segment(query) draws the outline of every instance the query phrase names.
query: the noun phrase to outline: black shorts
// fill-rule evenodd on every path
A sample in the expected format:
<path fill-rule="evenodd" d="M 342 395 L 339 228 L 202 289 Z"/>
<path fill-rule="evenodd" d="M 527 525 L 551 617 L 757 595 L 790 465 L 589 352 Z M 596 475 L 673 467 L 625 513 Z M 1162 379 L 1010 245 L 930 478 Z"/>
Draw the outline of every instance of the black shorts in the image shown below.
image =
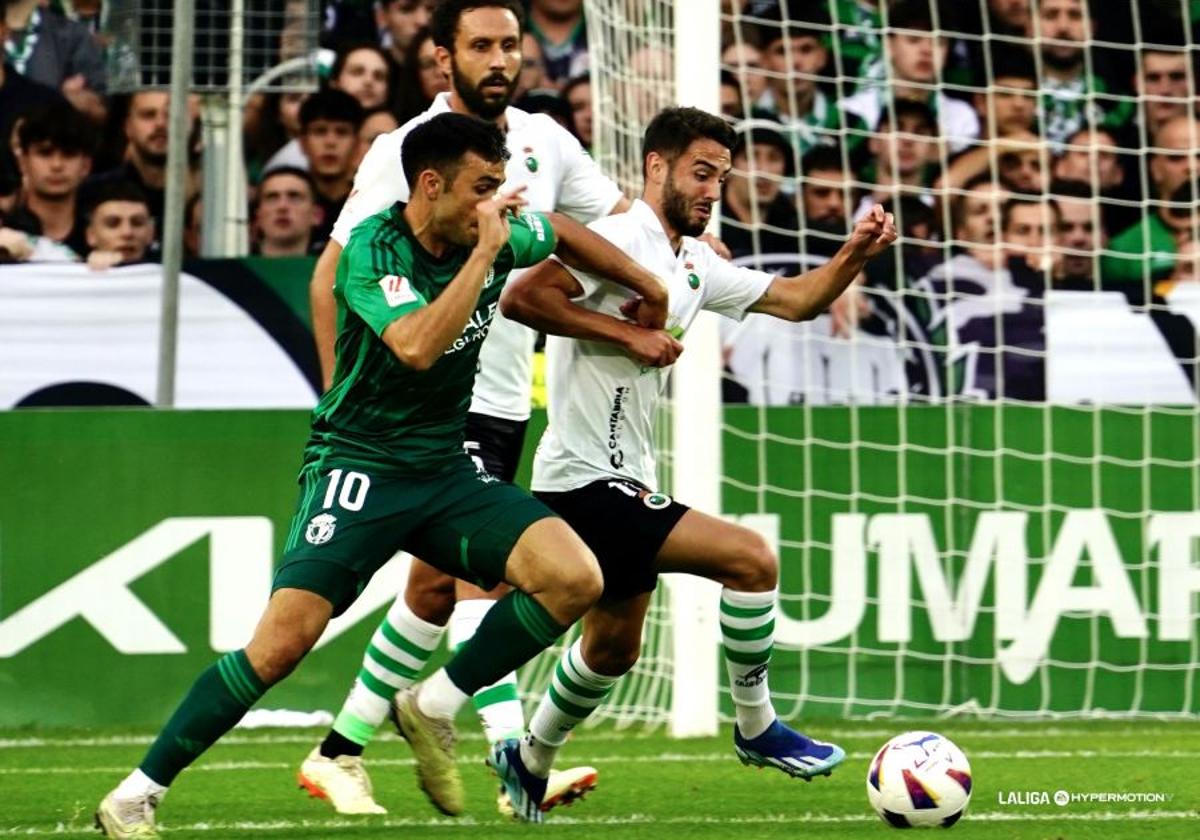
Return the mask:
<path fill-rule="evenodd" d="M 623 600 L 655 589 L 657 584 L 656 557 L 671 531 L 689 508 L 664 494 L 654 493 L 634 481 L 613 479 L 593 482 L 575 490 L 560 492 L 535 492 L 534 496 L 561 517 L 584 541 L 597 557 L 604 577 L 604 599 Z"/>
<path fill-rule="evenodd" d="M 527 421 L 514 421 L 477 413 L 467 413 L 464 448 L 478 468 L 506 482 L 512 482 L 516 474 L 522 454 Z"/>

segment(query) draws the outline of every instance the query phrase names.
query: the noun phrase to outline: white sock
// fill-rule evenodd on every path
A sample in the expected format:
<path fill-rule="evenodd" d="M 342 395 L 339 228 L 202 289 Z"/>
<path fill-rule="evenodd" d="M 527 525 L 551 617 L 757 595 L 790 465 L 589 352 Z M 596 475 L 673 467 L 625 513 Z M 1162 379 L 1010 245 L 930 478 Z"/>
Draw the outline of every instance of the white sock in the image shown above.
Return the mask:
<path fill-rule="evenodd" d="M 420 619 L 410 610 L 401 594 L 393 603 L 373 635 L 363 659 L 359 674 L 334 723 L 333 729 L 355 743 L 363 745 L 368 743 L 376 730 L 386 719 L 392 697 L 415 681 L 431 655 L 437 649 L 445 628 Z"/>
<path fill-rule="evenodd" d="M 165 795 L 168 788 L 157 783 L 145 774 L 141 769 L 137 768 L 126 777 L 117 787 L 114 792 L 114 797 L 118 799 L 134 799 L 146 796 L 154 796 L 161 800 Z"/>
<path fill-rule="evenodd" d="M 721 593 L 720 615 L 723 649 L 738 728 L 744 738 L 753 738 L 763 733 L 777 717 L 770 699 L 767 673 L 773 647 L 776 592 L 740 592 L 725 588 Z"/>
<path fill-rule="evenodd" d="M 530 721 L 529 728 L 530 737 L 522 741 L 521 756 L 534 775 L 548 775 L 555 753 L 578 723 L 584 720 L 604 701 L 619 677 L 599 674 L 588 666 L 583 657 L 581 640 L 577 640 L 564 654 L 557 667 L 547 691 Z"/>
<path fill-rule="evenodd" d="M 518 695 L 516 674 L 511 672 L 498 681 L 476 692 L 472 699 L 489 744 L 521 736 L 525 729 L 524 711 Z M 471 599 L 457 602 L 449 626 L 448 640 L 452 650 L 456 650 L 472 637 L 486 614 L 496 602 L 488 599 Z"/>
<path fill-rule="evenodd" d="M 421 686 L 417 698 L 417 705 L 421 712 L 430 717 L 440 717 L 452 720 L 469 698 L 449 677 L 443 667 L 429 677 Z"/>

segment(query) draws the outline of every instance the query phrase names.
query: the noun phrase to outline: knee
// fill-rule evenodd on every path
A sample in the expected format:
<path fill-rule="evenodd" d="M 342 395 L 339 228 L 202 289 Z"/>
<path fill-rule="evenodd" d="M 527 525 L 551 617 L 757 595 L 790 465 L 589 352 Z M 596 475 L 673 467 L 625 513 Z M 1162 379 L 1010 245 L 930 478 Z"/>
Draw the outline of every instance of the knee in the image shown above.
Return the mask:
<path fill-rule="evenodd" d="M 597 561 L 591 551 L 584 551 L 570 562 L 554 563 L 554 577 L 553 588 L 557 590 L 565 608 L 579 618 L 592 607 L 600 597 L 603 589 L 603 577 Z"/>
<path fill-rule="evenodd" d="M 276 639 L 263 643 L 251 642 L 246 649 L 246 655 L 256 673 L 265 685 L 271 686 L 288 676 L 305 656 L 311 647 L 308 640 L 298 637 Z"/>
<path fill-rule="evenodd" d="M 778 583 L 778 561 L 775 553 L 762 536 L 755 532 L 747 529 L 739 551 L 736 565 L 725 585 L 739 591 L 752 592 L 763 592 L 775 589 Z"/>

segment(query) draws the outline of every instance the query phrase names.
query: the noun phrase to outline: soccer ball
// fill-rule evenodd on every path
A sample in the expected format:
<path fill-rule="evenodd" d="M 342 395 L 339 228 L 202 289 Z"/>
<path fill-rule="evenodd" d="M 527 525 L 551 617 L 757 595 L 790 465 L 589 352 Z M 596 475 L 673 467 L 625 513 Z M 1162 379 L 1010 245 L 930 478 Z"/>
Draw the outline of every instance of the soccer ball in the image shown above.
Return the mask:
<path fill-rule="evenodd" d="M 972 787 L 971 769 L 965 755 L 949 739 L 932 732 L 914 731 L 895 736 L 881 748 L 870 763 L 866 783 L 868 798 L 872 806 L 884 821 L 895 827 L 950 827 L 961 817 L 969 803 Z"/>

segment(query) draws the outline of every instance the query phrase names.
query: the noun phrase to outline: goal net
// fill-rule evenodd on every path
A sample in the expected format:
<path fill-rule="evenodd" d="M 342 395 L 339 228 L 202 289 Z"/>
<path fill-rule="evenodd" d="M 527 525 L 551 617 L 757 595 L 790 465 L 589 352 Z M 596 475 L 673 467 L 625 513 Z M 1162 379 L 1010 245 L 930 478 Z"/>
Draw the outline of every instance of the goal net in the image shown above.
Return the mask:
<path fill-rule="evenodd" d="M 720 33 L 719 57 L 679 39 L 675 12 L 701 18 L 704 4 L 588 0 L 596 159 L 632 193 L 640 186 L 640 132 L 656 108 L 678 101 L 689 67 L 720 66 L 720 106 L 737 123 L 741 147 L 727 188 L 721 231 L 739 263 L 790 275 L 826 262 L 858 215 L 878 201 L 895 213 L 902 238 L 831 311 L 800 325 L 755 316 L 720 328 L 721 352 L 702 354 L 710 382 L 724 379 L 719 441 L 711 448 L 665 447 L 666 463 L 710 466 L 673 490 L 712 480 L 722 514 L 748 517 L 777 543 L 781 563 L 780 612 L 770 679 L 781 717 L 974 713 L 995 716 L 1179 716 L 1200 715 L 1196 594 L 1200 589 L 1200 419 L 1197 415 L 1197 326 L 1200 322 L 1200 226 L 1195 149 L 1200 148 L 1192 4 L 1183 0 L 1149 0 L 1120 4 L 1063 0 L 932 2 L 925 0 L 756 0 L 724 3 L 710 15 Z M 708 633 L 680 645 L 675 603 L 663 599 L 649 625 L 643 661 L 609 714 L 641 721 L 669 722 L 678 711 L 678 679 L 720 655 Z M 721 668 L 705 689 L 729 718 Z M 694 386 L 674 382 L 673 405 L 693 408 Z"/>

